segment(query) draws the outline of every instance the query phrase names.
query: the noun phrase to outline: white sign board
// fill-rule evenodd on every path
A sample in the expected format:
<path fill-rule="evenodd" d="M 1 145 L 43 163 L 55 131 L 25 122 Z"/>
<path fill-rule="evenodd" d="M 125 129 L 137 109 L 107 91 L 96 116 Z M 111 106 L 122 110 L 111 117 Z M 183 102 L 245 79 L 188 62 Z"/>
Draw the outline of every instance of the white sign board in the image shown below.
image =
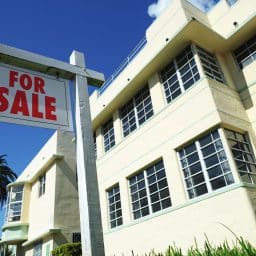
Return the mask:
<path fill-rule="evenodd" d="M 0 69 L 0 121 L 19 124 L 43 127 L 48 128 L 65 130 L 69 131 L 73 130 L 71 109 L 70 104 L 69 85 L 67 80 L 62 79 L 35 72 L 1 64 Z"/>

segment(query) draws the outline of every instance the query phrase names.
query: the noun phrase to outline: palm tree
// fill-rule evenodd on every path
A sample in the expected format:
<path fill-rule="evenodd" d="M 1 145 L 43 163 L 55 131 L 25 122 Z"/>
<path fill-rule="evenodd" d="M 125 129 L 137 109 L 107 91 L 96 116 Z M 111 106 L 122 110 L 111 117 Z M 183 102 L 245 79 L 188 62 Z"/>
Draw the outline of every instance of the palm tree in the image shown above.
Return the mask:
<path fill-rule="evenodd" d="M 10 183 L 14 181 L 17 177 L 17 176 L 8 165 L 6 159 L 5 160 L 6 155 L 0 155 L 0 204 L 1 208 L 3 206 L 7 199 L 7 191 L 6 186 Z"/>

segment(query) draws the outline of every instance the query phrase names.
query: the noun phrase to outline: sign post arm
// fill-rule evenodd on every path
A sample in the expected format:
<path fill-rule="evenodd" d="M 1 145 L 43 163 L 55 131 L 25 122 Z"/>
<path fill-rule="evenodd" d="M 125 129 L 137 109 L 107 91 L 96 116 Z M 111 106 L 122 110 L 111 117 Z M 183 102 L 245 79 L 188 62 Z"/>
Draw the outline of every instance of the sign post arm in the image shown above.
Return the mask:
<path fill-rule="evenodd" d="M 90 109 L 88 91 L 87 78 L 76 73 L 75 83 L 76 93 L 76 112 L 75 116 L 76 122 L 76 139 L 77 147 L 76 145 L 78 186 L 79 198 L 80 220 L 82 247 L 82 256 L 104 256 L 104 247 L 102 229 L 99 196 L 95 158 L 95 152 L 92 129 Z M 71 64 L 85 68 L 85 64 L 84 55 L 74 50 L 70 58 L 70 64 Z"/>

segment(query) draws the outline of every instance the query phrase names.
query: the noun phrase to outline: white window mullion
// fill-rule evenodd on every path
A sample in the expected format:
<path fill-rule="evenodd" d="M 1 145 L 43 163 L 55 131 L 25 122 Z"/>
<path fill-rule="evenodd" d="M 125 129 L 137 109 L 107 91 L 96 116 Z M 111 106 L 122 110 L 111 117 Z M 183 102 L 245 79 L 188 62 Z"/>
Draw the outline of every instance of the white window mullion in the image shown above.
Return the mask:
<path fill-rule="evenodd" d="M 181 172 L 183 185 L 183 188 L 185 188 L 186 199 L 190 200 L 188 199 L 190 199 L 189 196 L 188 190 L 186 185 L 184 172 L 182 171 Z M 180 170 L 184 169 L 183 168 L 181 162 L 181 158 L 178 151 L 176 153 L 178 159 L 179 159 L 178 163 Z"/>
<path fill-rule="evenodd" d="M 148 183 L 146 170 L 143 171 L 143 172 L 145 183 L 147 197 L 149 210 L 149 214 L 152 214 L 153 210 L 152 212 L 152 205 L 150 196 L 149 185 Z"/>
<path fill-rule="evenodd" d="M 212 192 L 212 188 L 210 183 L 207 171 L 207 167 L 206 167 L 204 159 L 200 146 L 199 141 L 196 141 L 195 143 L 197 150 L 200 161 L 202 168 L 202 170 L 204 177 L 208 192 Z"/>
<path fill-rule="evenodd" d="M 177 76 L 179 84 L 181 89 L 181 93 L 184 93 L 185 91 L 185 87 L 184 89 L 183 84 L 180 72 L 179 71 L 179 70 L 176 59 L 173 60 L 173 61 Z"/>
<path fill-rule="evenodd" d="M 195 44 L 193 44 L 195 43 L 191 44 L 191 48 L 194 55 L 195 63 L 196 61 L 196 66 L 197 66 L 200 77 L 201 78 L 205 77 L 204 71 L 199 57 L 198 54 Z"/>
<path fill-rule="evenodd" d="M 136 125 L 137 129 L 139 127 L 138 114 L 136 106 L 135 97 L 133 97 L 132 101 L 133 99 L 133 107 L 135 115 Z"/>

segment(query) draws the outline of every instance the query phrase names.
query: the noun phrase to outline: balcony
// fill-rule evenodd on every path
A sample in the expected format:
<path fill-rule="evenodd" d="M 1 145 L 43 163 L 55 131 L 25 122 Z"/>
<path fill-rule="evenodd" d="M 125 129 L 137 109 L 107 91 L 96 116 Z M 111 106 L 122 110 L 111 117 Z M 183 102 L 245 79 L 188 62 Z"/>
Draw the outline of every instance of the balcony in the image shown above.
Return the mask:
<path fill-rule="evenodd" d="M 28 223 L 14 223 L 12 224 L 8 224 L 2 227 L 2 238 L 1 243 L 16 244 L 20 243 L 26 240 L 27 240 L 28 231 L 28 227 L 29 227 Z"/>

